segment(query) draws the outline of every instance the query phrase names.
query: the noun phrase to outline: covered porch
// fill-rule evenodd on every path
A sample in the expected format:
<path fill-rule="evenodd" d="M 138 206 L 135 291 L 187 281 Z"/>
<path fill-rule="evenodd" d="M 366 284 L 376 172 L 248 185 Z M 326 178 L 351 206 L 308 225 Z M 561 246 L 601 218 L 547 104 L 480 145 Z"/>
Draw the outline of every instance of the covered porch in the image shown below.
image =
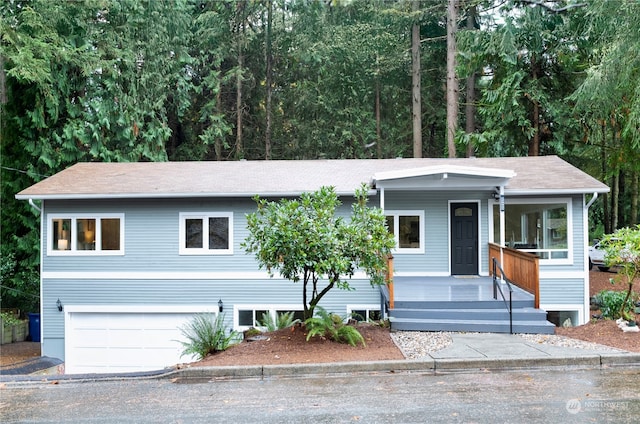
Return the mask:
<path fill-rule="evenodd" d="M 512 249 L 501 249 L 495 245 L 490 245 L 491 276 L 446 276 L 442 277 L 396 276 L 390 277 L 387 285 L 381 288 L 382 309 L 390 321 L 392 329 L 414 331 L 457 331 L 511 333 L 535 333 L 554 334 L 555 325 L 547 321 L 546 311 L 539 309 L 539 295 L 538 262 L 535 256 Z M 389 275 L 393 276 L 393 258 L 389 258 Z M 503 260 L 508 269 L 506 273 L 500 267 L 499 257 Z"/>

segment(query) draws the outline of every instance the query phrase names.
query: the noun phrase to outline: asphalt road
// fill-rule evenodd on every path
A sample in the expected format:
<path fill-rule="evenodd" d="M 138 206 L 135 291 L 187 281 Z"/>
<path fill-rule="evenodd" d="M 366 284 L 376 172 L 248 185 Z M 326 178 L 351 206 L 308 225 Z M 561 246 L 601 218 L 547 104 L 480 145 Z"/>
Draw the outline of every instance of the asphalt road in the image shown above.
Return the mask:
<path fill-rule="evenodd" d="M 395 373 L 260 380 L 143 380 L 9 384 L 0 387 L 0 422 L 59 423 L 219 423 L 416 423 L 436 422 L 485 423 L 637 423 L 640 415 L 640 368 L 616 368 L 600 370 L 537 370 L 527 371 L 460 373 L 441 375 L 414 373 Z"/>

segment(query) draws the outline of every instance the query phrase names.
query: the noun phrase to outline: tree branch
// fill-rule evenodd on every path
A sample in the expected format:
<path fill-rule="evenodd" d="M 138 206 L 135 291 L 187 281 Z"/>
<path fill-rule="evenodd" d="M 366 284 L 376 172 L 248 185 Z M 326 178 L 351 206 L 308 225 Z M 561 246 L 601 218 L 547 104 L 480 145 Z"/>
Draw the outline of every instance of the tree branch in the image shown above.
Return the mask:
<path fill-rule="evenodd" d="M 543 8 L 552 13 L 562 13 L 567 11 L 571 9 L 577 8 L 584 7 L 588 5 L 587 3 L 579 3 L 569 4 L 563 7 L 556 8 L 548 4 L 547 5 L 548 1 L 540 0 L 519 0 L 515 3 L 523 3 L 531 5 L 539 6 Z"/>

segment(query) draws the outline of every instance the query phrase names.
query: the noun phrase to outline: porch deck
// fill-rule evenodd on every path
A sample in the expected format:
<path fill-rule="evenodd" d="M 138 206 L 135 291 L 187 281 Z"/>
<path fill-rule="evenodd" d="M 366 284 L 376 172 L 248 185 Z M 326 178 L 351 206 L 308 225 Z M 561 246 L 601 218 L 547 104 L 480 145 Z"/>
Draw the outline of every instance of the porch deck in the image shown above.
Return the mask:
<path fill-rule="evenodd" d="M 438 277 L 405 277 L 395 276 L 394 281 L 394 294 L 396 302 L 409 301 L 454 302 L 469 301 L 467 302 L 493 301 L 493 278 L 486 276 L 460 276 Z M 533 301 L 534 296 L 518 287 L 513 286 L 513 301 Z M 503 284 L 503 291 L 508 300 L 508 289 Z M 498 293 L 498 300 L 503 300 Z"/>
<path fill-rule="evenodd" d="M 456 277 L 403 277 L 395 276 L 394 281 L 394 297 L 393 308 L 389 309 L 389 317 L 392 329 L 414 331 L 462 331 L 508 333 L 553 333 L 555 326 L 546 320 L 546 312 L 535 307 L 535 296 L 516 286 L 512 286 L 512 324 L 507 305 L 509 301 L 509 293 L 506 285 L 501 285 L 506 299 L 506 304 L 498 292 L 498 300 L 493 298 L 493 277 L 472 276 Z"/>

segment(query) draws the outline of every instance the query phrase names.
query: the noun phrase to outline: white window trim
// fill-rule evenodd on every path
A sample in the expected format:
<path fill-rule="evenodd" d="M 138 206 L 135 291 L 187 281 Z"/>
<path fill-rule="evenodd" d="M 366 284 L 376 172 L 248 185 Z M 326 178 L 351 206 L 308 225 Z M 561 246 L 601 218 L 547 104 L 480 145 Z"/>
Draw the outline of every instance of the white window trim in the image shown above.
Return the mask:
<path fill-rule="evenodd" d="M 384 213 L 385 217 L 393 216 L 394 220 L 394 229 L 399 229 L 399 216 L 419 216 L 419 233 L 420 237 L 419 242 L 419 247 L 415 248 L 399 248 L 399 236 L 396 230 L 393 234 L 395 245 L 394 249 L 392 249 L 392 253 L 397 254 L 424 254 L 425 250 L 425 210 L 385 210 Z"/>
<path fill-rule="evenodd" d="M 47 214 L 47 256 L 123 256 L 125 253 L 125 234 L 124 230 L 125 226 L 125 215 L 122 213 L 118 214 L 108 213 L 103 214 L 99 213 L 79 214 L 64 214 L 57 213 L 53 214 Z M 57 219 L 71 219 L 71 229 L 77 229 L 77 219 L 94 219 L 96 222 L 96 228 L 95 232 L 96 240 L 96 250 L 77 250 L 77 237 L 74 235 L 76 230 L 72 231 L 69 250 L 53 250 L 53 221 Z M 116 250 L 101 250 L 101 219 L 111 219 L 116 218 L 120 220 L 120 249 Z"/>
<path fill-rule="evenodd" d="M 514 199 L 505 198 L 505 205 L 516 204 L 532 204 L 536 205 L 559 204 L 566 204 L 567 212 L 567 258 L 551 259 L 539 259 L 540 265 L 571 265 L 574 263 L 573 244 L 573 223 L 572 198 L 536 198 Z M 490 199 L 488 203 L 489 233 L 489 242 L 499 244 L 500 240 L 494 241 L 494 227 L 493 212 L 494 205 L 498 203 L 496 200 Z M 555 251 L 563 251 L 566 249 L 537 249 L 540 250 L 546 250 L 550 252 Z M 523 249 L 519 249 L 526 252 L 529 250 Z"/>
<path fill-rule="evenodd" d="M 240 310 L 252 310 L 254 314 L 256 310 L 264 311 L 268 311 L 274 319 L 275 319 L 277 311 L 303 311 L 301 304 L 238 304 L 233 306 L 233 328 L 237 331 L 244 331 L 256 326 L 239 325 L 239 314 Z M 261 317 L 254 317 L 258 319 Z"/>
<path fill-rule="evenodd" d="M 179 255 L 232 255 L 233 253 L 234 240 L 233 235 L 233 228 L 234 224 L 233 219 L 233 212 L 181 212 L 179 215 Z M 186 230 L 186 220 L 189 219 L 199 218 L 203 220 L 203 234 L 204 240 L 208 240 L 208 236 L 204 236 L 208 233 L 208 222 L 208 218 L 220 218 L 225 216 L 229 221 L 228 227 L 229 249 L 186 248 L 186 242 L 185 238 Z"/>

